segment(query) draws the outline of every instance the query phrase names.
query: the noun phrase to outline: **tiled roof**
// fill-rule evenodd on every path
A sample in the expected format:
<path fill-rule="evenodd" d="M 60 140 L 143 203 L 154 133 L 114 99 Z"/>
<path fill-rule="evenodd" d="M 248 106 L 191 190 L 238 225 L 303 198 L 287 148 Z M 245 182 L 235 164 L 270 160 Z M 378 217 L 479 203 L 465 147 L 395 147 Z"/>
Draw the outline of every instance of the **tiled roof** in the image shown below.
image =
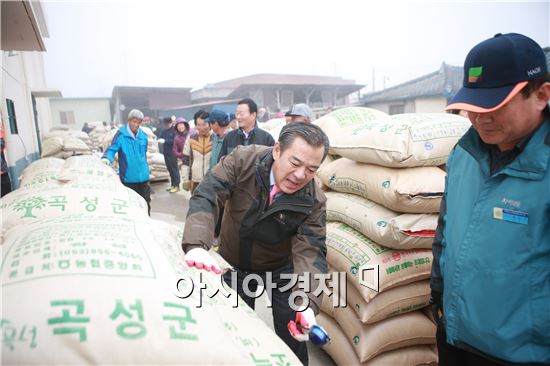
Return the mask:
<path fill-rule="evenodd" d="M 463 67 L 453 66 L 443 63 L 439 70 L 412 80 L 383 90 L 365 95 L 361 100 L 360 104 L 363 105 L 378 102 L 415 99 L 420 97 L 443 96 L 450 98 L 455 95 L 462 85 L 463 73 Z"/>

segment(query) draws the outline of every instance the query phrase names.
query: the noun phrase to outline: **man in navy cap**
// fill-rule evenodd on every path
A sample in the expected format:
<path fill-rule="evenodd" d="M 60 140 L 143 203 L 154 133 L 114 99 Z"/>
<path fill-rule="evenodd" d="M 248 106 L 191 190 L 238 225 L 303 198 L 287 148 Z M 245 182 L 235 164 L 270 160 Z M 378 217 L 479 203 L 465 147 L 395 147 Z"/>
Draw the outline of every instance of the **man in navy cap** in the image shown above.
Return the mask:
<path fill-rule="evenodd" d="M 472 126 L 460 140 L 448 158 L 446 187 L 433 248 L 434 259 L 431 282 L 433 310 L 438 322 L 437 340 L 440 365 L 479 365 L 550 364 L 550 112 L 548 102 L 550 98 L 550 78 L 544 52 L 534 40 L 519 34 L 499 34 L 474 46 L 465 59 L 463 87 L 445 109 L 466 111 Z"/>
<path fill-rule="evenodd" d="M 217 109 L 213 109 L 206 120 L 210 125 L 213 133 L 212 136 L 212 153 L 210 158 L 210 162 L 209 171 L 217 164 L 223 141 L 226 135 L 229 131 L 230 116 L 222 110 Z"/>

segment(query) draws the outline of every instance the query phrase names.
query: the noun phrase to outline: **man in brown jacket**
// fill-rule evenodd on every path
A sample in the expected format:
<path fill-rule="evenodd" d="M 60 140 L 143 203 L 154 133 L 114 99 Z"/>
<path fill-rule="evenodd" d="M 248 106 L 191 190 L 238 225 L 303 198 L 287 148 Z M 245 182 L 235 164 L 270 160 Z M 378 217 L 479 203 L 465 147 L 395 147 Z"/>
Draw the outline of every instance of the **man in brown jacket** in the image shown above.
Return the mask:
<path fill-rule="evenodd" d="M 327 273 L 326 253 L 325 196 L 313 179 L 316 171 L 328 153 L 328 138 L 318 126 L 304 123 L 294 123 L 284 126 L 275 147 L 254 145 L 237 147 L 207 174 L 195 191 L 189 205 L 182 245 L 188 265 L 220 273 L 219 266 L 207 251 L 213 242 L 214 229 L 220 205 L 225 207 L 221 230 L 219 252 L 226 261 L 233 266 L 236 273 L 226 272 L 223 280 L 233 287 L 249 306 L 254 308 L 255 298 L 249 294 L 255 294 L 258 283 L 254 280 L 244 282 L 246 275 L 260 276 L 264 284 L 266 280 L 275 286 L 269 293 L 273 308 L 274 326 L 277 334 L 296 354 L 304 364 L 308 363 L 307 348 L 303 341 L 309 338 L 296 329 L 287 329 L 287 324 L 296 318 L 297 323 L 306 328 L 316 324 L 314 315 L 319 312 L 322 293 L 316 297 L 312 292 L 320 286 L 319 275 Z M 309 281 L 311 290 L 302 298 L 297 284 L 283 292 L 281 288 L 288 285 L 292 274 L 298 275 L 301 281 Z M 243 290 L 243 282 L 249 285 Z"/>

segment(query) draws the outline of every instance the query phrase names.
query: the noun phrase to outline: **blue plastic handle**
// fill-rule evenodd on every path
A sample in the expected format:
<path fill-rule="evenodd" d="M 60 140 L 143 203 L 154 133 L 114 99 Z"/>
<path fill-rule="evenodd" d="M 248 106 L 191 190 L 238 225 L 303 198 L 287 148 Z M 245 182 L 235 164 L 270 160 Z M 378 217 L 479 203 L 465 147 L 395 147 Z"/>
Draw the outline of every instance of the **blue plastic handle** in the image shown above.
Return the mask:
<path fill-rule="evenodd" d="M 310 340 L 314 345 L 319 347 L 324 345 L 330 342 L 330 338 L 327 333 L 321 326 L 317 325 L 313 325 L 309 331 L 309 338 Z"/>

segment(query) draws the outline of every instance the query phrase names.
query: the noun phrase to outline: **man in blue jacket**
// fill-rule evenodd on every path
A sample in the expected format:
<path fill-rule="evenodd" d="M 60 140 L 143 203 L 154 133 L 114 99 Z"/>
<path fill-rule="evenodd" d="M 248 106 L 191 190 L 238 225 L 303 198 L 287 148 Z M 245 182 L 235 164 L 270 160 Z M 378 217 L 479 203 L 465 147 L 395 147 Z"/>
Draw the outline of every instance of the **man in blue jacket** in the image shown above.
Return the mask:
<path fill-rule="evenodd" d="M 150 202 L 149 169 L 146 157 L 148 141 L 147 135 L 139 128 L 144 118 L 143 112 L 133 108 L 128 115 L 128 123 L 120 128 L 114 136 L 111 145 L 104 153 L 102 159 L 107 164 L 111 164 L 115 156 L 118 152 L 119 175 L 122 183 L 127 187 L 135 191 L 147 201 L 149 216 L 151 207 Z"/>
<path fill-rule="evenodd" d="M 550 112 L 548 102 L 550 98 L 550 78 L 543 50 L 534 40 L 519 34 L 498 34 L 474 47 L 465 59 L 463 86 L 446 110 L 466 110 L 472 126 L 459 141 L 448 159 L 446 184 L 433 251 L 434 256 L 431 283 L 434 312 L 438 321 L 437 341 L 441 365 L 489 365 L 550 364 Z"/>

